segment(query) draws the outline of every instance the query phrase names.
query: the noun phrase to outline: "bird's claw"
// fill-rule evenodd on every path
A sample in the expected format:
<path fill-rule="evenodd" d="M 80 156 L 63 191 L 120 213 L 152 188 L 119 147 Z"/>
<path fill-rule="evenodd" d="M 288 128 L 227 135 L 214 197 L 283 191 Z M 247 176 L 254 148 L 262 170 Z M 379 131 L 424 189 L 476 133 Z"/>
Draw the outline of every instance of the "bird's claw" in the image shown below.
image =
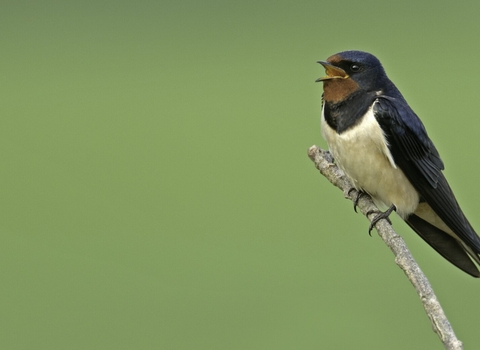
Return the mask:
<path fill-rule="evenodd" d="M 354 211 L 357 213 L 357 207 L 359 200 L 365 193 L 361 191 L 354 188 L 350 188 L 347 193 L 349 196 L 351 192 L 356 190 L 358 192 L 353 200 Z"/>
<path fill-rule="evenodd" d="M 385 218 L 390 225 L 393 224 L 389 218 L 389 215 L 396 209 L 395 205 L 392 204 L 385 212 L 382 212 L 378 210 L 371 210 L 366 213 L 367 218 L 370 214 L 374 213 L 378 213 L 377 214 L 372 220 L 370 224 L 368 232 L 371 237 L 371 232 L 373 228 L 377 222 Z"/>

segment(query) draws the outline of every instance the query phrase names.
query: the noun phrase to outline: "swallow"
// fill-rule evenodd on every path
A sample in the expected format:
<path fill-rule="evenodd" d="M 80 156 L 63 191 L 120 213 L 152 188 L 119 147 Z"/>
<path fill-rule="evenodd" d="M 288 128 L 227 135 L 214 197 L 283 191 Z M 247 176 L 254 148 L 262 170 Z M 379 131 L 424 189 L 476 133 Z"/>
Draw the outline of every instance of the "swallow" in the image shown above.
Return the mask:
<path fill-rule="evenodd" d="M 375 202 L 388 208 L 385 212 L 380 212 L 371 223 L 370 230 L 377 221 L 385 219 L 394 211 L 425 241 L 452 264 L 474 277 L 480 277 L 480 273 L 476 264 L 480 265 L 480 239 L 462 211 L 443 173 L 444 165 L 436 148 L 429 137 L 423 124 L 394 84 L 387 76 L 379 60 L 371 54 L 360 51 L 344 51 L 331 56 L 325 61 L 318 61 L 324 68 L 327 75 L 316 80 L 323 83 L 321 128 L 323 135 L 336 162 L 359 192 L 369 194 Z"/>

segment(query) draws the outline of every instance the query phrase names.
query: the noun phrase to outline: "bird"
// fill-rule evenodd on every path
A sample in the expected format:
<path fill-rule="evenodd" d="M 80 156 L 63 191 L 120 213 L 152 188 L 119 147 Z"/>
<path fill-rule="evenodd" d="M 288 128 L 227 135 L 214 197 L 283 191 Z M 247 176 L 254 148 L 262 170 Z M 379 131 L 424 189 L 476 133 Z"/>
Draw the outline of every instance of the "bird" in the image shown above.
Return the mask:
<path fill-rule="evenodd" d="M 367 52 L 352 50 L 336 53 L 320 63 L 327 74 L 315 81 L 323 83 L 321 127 L 322 134 L 336 163 L 349 179 L 358 193 L 370 195 L 376 204 L 388 207 L 386 211 L 377 213 L 370 226 L 369 233 L 375 223 L 382 219 L 389 219 L 389 215 L 394 211 L 425 241 L 449 262 L 473 277 L 480 277 L 480 239 L 461 209 L 443 173 L 444 163 L 421 121 L 394 84 L 388 77 L 379 59 Z M 353 202 L 355 207 L 359 197 Z"/>

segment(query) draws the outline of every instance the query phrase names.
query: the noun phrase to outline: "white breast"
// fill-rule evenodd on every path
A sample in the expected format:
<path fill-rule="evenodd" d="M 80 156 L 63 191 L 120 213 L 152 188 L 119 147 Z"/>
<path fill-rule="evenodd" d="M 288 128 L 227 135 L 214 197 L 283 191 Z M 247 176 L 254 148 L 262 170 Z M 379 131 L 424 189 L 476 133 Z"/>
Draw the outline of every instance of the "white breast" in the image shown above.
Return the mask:
<path fill-rule="evenodd" d="M 380 202 L 387 206 L 394 204 L 397 209 L 397 213 L 403 218 L 415 211 L 419 202 L 419 196 L 402 171 L 397 167 L 389 150 L 382 130 L 375 118 L 371 107 L 362 118 L 359 123 L 341 134 L 337 134 L 326 122 L 322 110 L 322 133 L 337 164 L 351 180 L 355 188 L 369 193 L 376 202 Z"/>

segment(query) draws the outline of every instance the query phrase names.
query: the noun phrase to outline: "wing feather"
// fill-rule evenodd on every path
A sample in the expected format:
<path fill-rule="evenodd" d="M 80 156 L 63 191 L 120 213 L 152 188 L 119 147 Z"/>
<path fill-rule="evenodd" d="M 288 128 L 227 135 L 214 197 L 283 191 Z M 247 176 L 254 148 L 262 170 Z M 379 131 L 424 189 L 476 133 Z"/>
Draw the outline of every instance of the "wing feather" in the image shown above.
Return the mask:
<path fill-rule="evenodd" d="M 429 138 L 421 121 L 404 100 L 397 99 L 385 96 L 379 96 L 374 106 L 374 114 L 386 136 L 390 151 L 396 163 L 422 197 L 453 232 L 473 250 L 475 254 L 480 254 L 480 239 L 477 235 L 464 215 L 449 185 L 442 172 L 444 165 L 433 143 Z"/>

